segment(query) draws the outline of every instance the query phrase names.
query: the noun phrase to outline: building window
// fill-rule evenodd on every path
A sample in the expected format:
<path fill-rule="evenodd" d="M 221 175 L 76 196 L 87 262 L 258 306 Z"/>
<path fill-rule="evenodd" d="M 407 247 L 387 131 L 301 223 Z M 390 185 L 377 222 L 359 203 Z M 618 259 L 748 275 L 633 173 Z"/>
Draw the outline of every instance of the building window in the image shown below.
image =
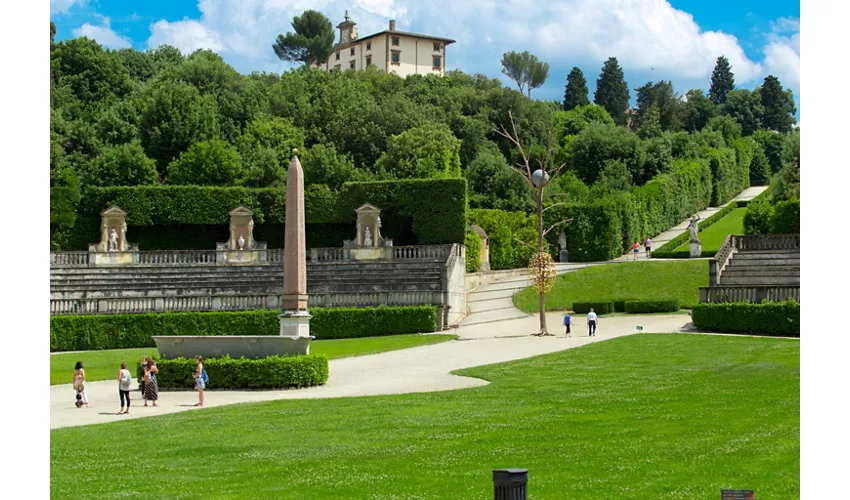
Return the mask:
<path fill-rule="evenodd" d="M 400 63 L 400 52 L 398 51 L 393 51 L 392 53 L 391 60 L 392 64 L 397 65 L 401 64 Z"/>
<path fill-rule="evenodd" d="M 355 69 L 355 61 L 351 61 L 349 65 L 350 69 Z"/>
<path fill-rule="evenodd" d="M 371 50 L 371 42 L 368 42 L 366 45 L 366 50 L 369 51 Z"/>
<path fill-rule="evenodd" d="M 355 56 L 355 48 L 352 47 L 350 50 L 350 56 Z"/>
<path fill-rule="evenodd" d="M 338 51 L 335 55 L 335 59 L 338 60 L 340 60 L 340 54 Z"/>
<path fill-rule="evenodd" d="M 433 45 L 433 49 L 435 52 L 439 52 L 441 49 L 441 47 L 440 43 L 434 43 Z"/>
<path fill-rule="evenodd" d="M 400 41 L 399 37 L 392 37 L 392 45 L 395 46 L 399 46 L 400 42 L 399 39 Z"/>
<path fill-rule="evenodd" d="M 441 67 L 441 57 L 433 57 L 433 69 L 440 69 Z"/>
<path fill-rule="evenodd" d="M 366 59 L 366 65 L 367 67 L 371 65 L 372 64 L 372 60 L 371 56 L 367 56 Z"/>

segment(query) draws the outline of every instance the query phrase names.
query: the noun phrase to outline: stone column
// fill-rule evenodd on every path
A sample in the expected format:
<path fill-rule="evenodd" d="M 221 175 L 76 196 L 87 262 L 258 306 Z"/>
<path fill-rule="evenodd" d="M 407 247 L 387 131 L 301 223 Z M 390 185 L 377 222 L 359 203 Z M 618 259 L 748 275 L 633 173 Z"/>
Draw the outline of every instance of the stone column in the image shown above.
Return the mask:
<path fill-rule="evenodd" d="M 280 317 L 280 335 L 290 337 L 309 337 L 309 321 L 311 317 L 307 310 L 308 302 L 306 282 L 306 242 L 303 170 L 294 150 L 287 172 L 286 190 L 284 257 L 284 275 L 282 299 L 282 313 Z"/>

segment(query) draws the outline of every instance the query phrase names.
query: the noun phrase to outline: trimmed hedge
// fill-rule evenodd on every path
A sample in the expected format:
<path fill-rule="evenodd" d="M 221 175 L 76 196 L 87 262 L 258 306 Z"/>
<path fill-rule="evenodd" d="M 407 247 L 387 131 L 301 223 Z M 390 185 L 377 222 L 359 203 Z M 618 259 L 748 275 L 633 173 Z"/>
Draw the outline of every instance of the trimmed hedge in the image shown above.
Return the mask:
<path fill-rule="evenodd" d="M 625 301 L 625 313 L 645 313 L 668 312 L 675 312 L 680 309 L 678 299 L 674 299 L 670 300 L 642 301 Z"/>
<path fill-rule="evenodd" d="M 305 220 L 308 232 L 308 243 L 312 248 L 328 226 L 348 225 L 349 237 L 353 236 L 356 219 L 355 209 L 368 202 L 382 209 L 382 234 L 393 239 L 396 244 L 436 244 L 463 243 L 466 231 L 467 189 L 466 179 L 422 179 L 345 183 L 337 193 L 322 185 L 310 185 L 305 190 Z M 187 225 L 191 228 L 221 226 L 225 235 L 229 219 L 228 212 L 241 204 L 254 211 L 254 221 L 257 226 L 272 225 L 282 228 L 285 217 L 285 193 L 284 189 L 260 188 L 193 186 L 158 186 L 89 187 L 83 195 L 76 213 L 78 224 L 74 224 L 65 249 L 85 249 L 86 244 L 98 240 L 99 213 L 108 206 L 117 205 L 127 212 L 128 231 L 132 236 L 137 228 L 150 228 L 155 231 L 179 234 Z M 52 188 L 51 218 L 69 220 L 68 203 L 64 202 L 64 193 Z M 214 248 L 209 239 L 189 238 L 189 244 L 204 244 L 203 248 Z M 212 229 L 216 239 L 220 239 L 221 230 Z M 146 242 L 156 242 L 156 237 L 146 236 Z M 134 240 L 144 250 L 157 249 L 147 247 Z M 342 237 L 334 245 L 342 246 Z"/>
<path fill-rule="evenodd" d="M 600 315 L 615 312 L 614 302 L 608 301 L 610 302 L 574 302 L 572 305 L 573 312 L 578 313 L 588 313 L 592 307 L 598 315 Z"/>
<path fill-rule="evenodd" d="M 182 335 L 189 336 L 204 335 L 208 336 L 247 335 L 279 335 L 279 310 L 261 310 L 257 311 L 222 312 L 193 312 L 101 315 L 52 316 L 50 327 L 50 352 L 82 350 L 96 350 L 149 347 L 155 346 L 152 336 Z M 312 309 L 311 332 L 317 339 L 347 338 L 423 332 L 433 332 L 436 328 L 436 308 L 432 306 L 400 306 L 400 307 Z"/>
<path fill-rule="evenodd" d="M 478 272 L 480 268 L 480 264 L 481 240 L 479 236 L 476 232 L 473 231 L 466 233 L 465 244 L 466 272 L 471 273 Z"/>
<path fill-rule="evenodd" d="M 774 207 L 773 213 L 770 224 L 771 234 L 800 234 L 800 201 L 795 199 L 778 202 Z"/>
<path fill-rule="evenodd" d="M 737 333 L 760 333 L 775 335 L 800 336 L 800 303 L 791 300 L 782 302 L 766 302 L 758 303 L 740 302 L 718 303 L 700 303 L 694 306 L 692 313 L 693 324 L 698 328 L 711 331 Z"/>
<path fill-rule="evenodd" d="M 535 252 L 537 247 L 537 219 L 536 214 L 527 214 L 523 212 L 513 212 L 494 209 L 470 209 L 469 214 L 470 224 L 480 225 L 488 235 L 489 243 L 489 257 L 492 270 L 511 269 L 526 267 L 531 257 Z M 518 239 L 532 246 L 523 245 L 516 240 Z"/>
<path fill-rule="evenodd" d="M 209 378 L 206 389 L 276 389 L 293 387 L 297 388 L 324 385 L 329 378 L 329 368 L 327 355 L 272 356 L 258 359 L 208 358 L 204 360 L 204 366 Z M 197 364 L 195 359 L 176 358 L 178 359 L 156 359 L 158 369 L 157 380 L 159 389 L 193 389 L 195 384 L 193 377 Z"/>

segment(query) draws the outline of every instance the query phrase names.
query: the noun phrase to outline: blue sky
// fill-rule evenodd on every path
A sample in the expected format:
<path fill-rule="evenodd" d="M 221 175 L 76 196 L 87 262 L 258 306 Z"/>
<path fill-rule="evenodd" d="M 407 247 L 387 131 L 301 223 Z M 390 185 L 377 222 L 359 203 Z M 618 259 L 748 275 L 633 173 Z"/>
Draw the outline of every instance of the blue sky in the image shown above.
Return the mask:
<path fill-rule="evenodd" d="M 431 0 L 424 2 L 393 0 L 185 0 L 132 2 L 116 0 L 51 0 L 51 19 L 57 24 L 57 40 L 86 35 L 111 48 L 132 47 L 142 50 L 167 42 L 188 53 L 199 48 L 213 49 L 240 72 L 262 71 L 281 72 L 291 67 L 277 59 L 270 47 L 276 35 L 291 30 L 291 18 L 309 8 L 321 11 L 336 25 L 348 9 L 362 36 L 386 29 L 389 19 L 396 19 L 398 29 L 448 37 L 458 41 L 447 49 L 446 67 L 501 78 L 508 86 L 513 84 L 501 74 L 500 59 L 503 52 L 528 50 L 550 64 L 550 76 L 544 86 L 532 92 L 532 98 L 562 99 L 566 75 L 573 65 L 583 69 L 592 96 L 599 71 L 607 56 L 618 57 L 631 90 L 649 81 L 671 80 L 680 94 L 692 88 L 707 89 L 713 64 L 719 54 L 731 59 L 738 88 L 755 88 L 769 73 L 777 76 L 785 87 L 794 90 L 799 115 L 800 66 L 799 61 L 800 2 L 783 0 L 755 2 L 723 0 L 709 2 L 693 0 L 556 0 L 535 4 L 517 0 Z"/>

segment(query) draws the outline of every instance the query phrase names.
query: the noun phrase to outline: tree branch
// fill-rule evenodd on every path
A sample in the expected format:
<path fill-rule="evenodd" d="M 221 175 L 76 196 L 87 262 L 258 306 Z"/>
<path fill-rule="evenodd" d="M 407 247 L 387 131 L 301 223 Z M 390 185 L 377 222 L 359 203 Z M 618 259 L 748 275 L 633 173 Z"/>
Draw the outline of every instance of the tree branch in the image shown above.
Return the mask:
<path fill-rule="evenodd" d="M 515 236 L 513 236 L 513 239 L 517 242 L 529 247 L 530 248 L 534 249 L 536 252 L 537 248 L 537 247 L 533 245 L 527 243 L 521 240 Z"/>
<path fill-rule="evenodd" d="M 547 229 L 543 232 L 544 238 L 546 234 L 547 234 L 553 229 L 558 226 L 565 223 L 571 222 L 573 220 L 571 217 L 570 219 L 566 219 L 558 222 L 554 224 Z"/>
<path fill-rule="evenodd" d="M 544 208 L 543 208 L 542 212 L 544 213 L 551 208 L 555 208 L 554 207 L 568 204 L 570 202 L 560 202 L 548 206 Z"/>

